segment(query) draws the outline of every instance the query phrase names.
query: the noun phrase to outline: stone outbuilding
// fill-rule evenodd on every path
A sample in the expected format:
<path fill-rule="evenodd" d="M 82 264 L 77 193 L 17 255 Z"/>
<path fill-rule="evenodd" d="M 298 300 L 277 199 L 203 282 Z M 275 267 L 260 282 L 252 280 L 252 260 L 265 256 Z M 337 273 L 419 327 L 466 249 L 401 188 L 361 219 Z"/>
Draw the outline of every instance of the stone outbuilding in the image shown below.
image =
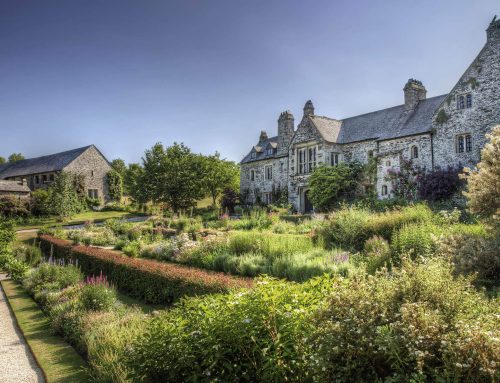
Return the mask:
<path fill-rule="evenodd" d="M 264 130 L 260 133 L 259 141 L 241 161 L 240 188 L 248 203 L 273 203 L 274 190 L 286 188 L 289 200 L 295 210 L 301 212 L 312 212 L 314 208 L 308 197 L 308 179 L 313 170 L 320 164 L 335 166 L 344 161 L 366 163 L 373 157 L 377 162 L 376 184 L 369 186 L 375 189 L 379 198 L 390 198 L 393 194 L 392 185 L 388 178 L 390 172 L 399 170 L 403 160 L 426 171 L 449 166 L 464 167 L 474 167 L 480 160 L 480 153 L 486 142 L 485 136 L 500 122 L 500 21 L 494 17 L 487 30 L 486 43 L 478 55 L 448 94 L 427 98 L 427 90 L 421 81 L 411 79 L 404 85 L 402 104 L 381 110 L 343 119 L 338 119 L 317 115 L 313 104 L 310 100 L 305 103 L 301 120 L 295 129 L 294 116 L 288 111 L 281 113 L 278 120 L 278 135 L 270 138 Z"/>
<path fill-rule="evenodd" d="M 10 182 L 19 185 L 21 184 L 30 191 L 50 186 L 54 181 L 58 173 L 63 171 L 83 175 L 85 180 L 85 190 L 89 198 L 100 199 L 103 203 L 109 201 L 109 195 L 107 181 L 107 173 L 112 169 L 111 165 L 104 155 L 93 145 L 63 152 L 40 157 L 22 160 L 11 163 L 0 165 L 0 181 L 2 183 Z"/>
<path fill-rule="evenodd" d="M 11 196 L 16 197 L 20 199 L 24 199 L 29 198 L 31 192 L 30 188 L 26 184 L 25 180 L 19 181 L 0 180 L 0 197 L 5 196 Z"/>

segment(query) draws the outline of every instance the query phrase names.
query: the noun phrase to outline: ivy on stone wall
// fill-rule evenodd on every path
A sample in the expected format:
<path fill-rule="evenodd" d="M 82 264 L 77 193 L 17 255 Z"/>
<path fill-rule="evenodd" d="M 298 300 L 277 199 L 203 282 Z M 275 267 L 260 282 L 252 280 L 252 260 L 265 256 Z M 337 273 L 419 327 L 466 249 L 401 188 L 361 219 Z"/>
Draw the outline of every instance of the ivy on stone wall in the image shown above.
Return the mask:
<path fill-rule="evenodd" d="M 443 110 L 445 109 L 440 109 L 435 119 L 435 122 L 438 124 L 443 124 L 447 122 L 450 118 L 450 116 Z"/>
<path fill-rule="evenodd" d="M 108 191 L 110 199 L 114 201 L 120 201 L 122 197 L 123 191 L 122 178 L 119 173 L 115 170 L 110 170 L 107 174 L 106 178 L 108 187 Z"/>

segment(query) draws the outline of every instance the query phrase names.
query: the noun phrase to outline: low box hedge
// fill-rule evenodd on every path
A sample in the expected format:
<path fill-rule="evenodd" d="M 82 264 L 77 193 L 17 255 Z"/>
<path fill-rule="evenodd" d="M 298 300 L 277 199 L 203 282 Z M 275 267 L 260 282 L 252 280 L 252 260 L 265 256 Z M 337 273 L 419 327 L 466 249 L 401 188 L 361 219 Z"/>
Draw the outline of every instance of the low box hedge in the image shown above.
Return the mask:
<path fill-rule="evenodd" d="M 169 304 L 184 296 L 191 296 L 214 293 L 222 293 L 234 289 L 251 287 L 253 283 L 252 279 L 232 276 L 222 273 L 200 270 L 195 268 L 143 259 L 129 258 L 114 251 L 88 246 L 75 246 L 69 241 L 46 235 L 40 235 L 40 246 L 44 254 L 59 259 L 76 262 L 86 275 L 99 275 L 102 271 L 115 286 L 120 290 L 135 298 L 154 304 Z"/>

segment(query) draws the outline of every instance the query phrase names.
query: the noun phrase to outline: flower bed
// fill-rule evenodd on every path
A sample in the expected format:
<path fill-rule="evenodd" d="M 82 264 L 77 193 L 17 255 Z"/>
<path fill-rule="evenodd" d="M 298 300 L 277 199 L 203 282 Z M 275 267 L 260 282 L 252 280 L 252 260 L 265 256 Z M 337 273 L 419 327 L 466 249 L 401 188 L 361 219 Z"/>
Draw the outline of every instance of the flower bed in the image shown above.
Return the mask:
<path fill-rule="evenodd" d="M 205 271 L 194 268 L 157 262 L 150 260 L 129 258 L 123 256 L 116 252 L 99 248 L 82 246 L 73 246 L 70 241 L 60 239 L 47 235 L 40 236 L 42 251 L 47 255 L 51 255 L 57 258 L 70 259 L 75 260 L 86 274 L 97 275 L 102 271 L 119 289 L 134 297 L 149 303 L 159 304 L 170 303 L 184 296 L 189 296 L 221 292 L 226 292 L 232 289 L 252 287 L 252 279 L 230 276 L 225 274 Z"/>

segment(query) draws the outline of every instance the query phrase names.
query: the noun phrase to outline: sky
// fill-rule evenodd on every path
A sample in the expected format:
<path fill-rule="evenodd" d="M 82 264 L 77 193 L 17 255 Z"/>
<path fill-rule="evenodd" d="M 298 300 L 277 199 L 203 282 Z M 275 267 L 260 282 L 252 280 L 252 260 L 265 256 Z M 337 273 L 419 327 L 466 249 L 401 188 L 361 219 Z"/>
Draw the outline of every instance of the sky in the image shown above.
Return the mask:
<path fill-rule="evenodd" d="M 486 42 L 486 29 L 493 16 L 500 13 L 499 0 L 400 0 L 394 1 L 314 0 L 167 0 L 0 0 L 0 157 L 21 151 L 28 158 L 94 144 L 110 159 L 121 158 L 128 162 L 140 162 L 145 150 L 158 142 L 168 145 L 182 141 L 195 152 L 209 154 L 218 151 L 227 159 L 240 161 L 257 141 L 261 129 L 272 136 L 277 134 L 277 120 L 282 110 L 292 110 L 296 125 L 302 117 L 302 108 L 308 99 L 312 99 L 317 114 L 340 119 L 404 103 L 402 87 L 410 77 L 421 80 L 427 88 L 427 97 L 448 93 Z"/>

